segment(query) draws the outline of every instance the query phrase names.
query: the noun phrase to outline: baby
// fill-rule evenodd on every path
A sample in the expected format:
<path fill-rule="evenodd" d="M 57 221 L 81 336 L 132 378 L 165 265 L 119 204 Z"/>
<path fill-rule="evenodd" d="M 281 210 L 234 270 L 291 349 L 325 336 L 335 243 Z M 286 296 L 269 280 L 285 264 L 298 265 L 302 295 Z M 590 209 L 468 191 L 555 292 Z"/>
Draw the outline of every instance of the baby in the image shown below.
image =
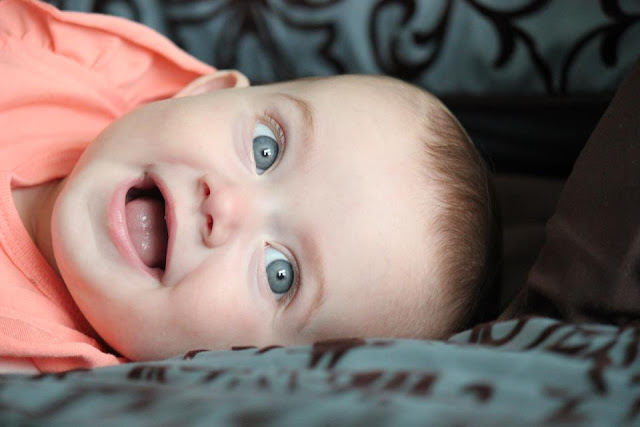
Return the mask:
<path fill-rule="evenodd" d="M 161 359 L 196 349 L 224 349 L 239 345 L 291 345 L 331 338 L 380 336 L 438 338 L 463 328 L 474 318 L 491 279 L 491 261 L 496 241 L 486 167 L 458 121 L 435 97 L 411 85 L 387 77 L 349 76 L 310 79 L 253 87 L 240 72 L 211 70 L 177 92 L 172 98 L 148 103 L 118 118 L 92 141 L 67 177 L 25 186 L 12 185 L 11 195 L 22 224 L 56 275 L 61 279 L 87 324 L 82 333 L 94 337 L 99 352 L 119 355 L 118 361 Z M 29 355 L 7 352 L 0 334 L 0 356 L 11 362 L 29 361 Z M 78 367 L 113 363 L 101 363 L 78 362 Z"/>

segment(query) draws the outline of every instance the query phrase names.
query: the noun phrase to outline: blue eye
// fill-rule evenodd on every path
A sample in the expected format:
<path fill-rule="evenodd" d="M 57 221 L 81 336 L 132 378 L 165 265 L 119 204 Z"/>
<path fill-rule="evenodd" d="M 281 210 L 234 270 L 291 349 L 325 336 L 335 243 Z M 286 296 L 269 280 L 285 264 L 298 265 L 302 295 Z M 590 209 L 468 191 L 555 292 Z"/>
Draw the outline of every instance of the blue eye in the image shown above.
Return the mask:
<path fill-rule="evenodd" d="M 258 174 L 262 174 L 274 164 L 278 156 L 279 149 L 277 139 L 273 132 L 269 127 L 261 123 L 257 123 L 254 129 L 253 140 L 253 151 L 256 167 L 256 171 Z"/>
<path fill-rule="evenodd" d="M 267 247 L 265 250 L 265 260 L 267 279 L 270 288 L 277 300 L 283 297 L 286 293 L 290 291 L 294 283 L 294 272 L 291 263 L 287 260 L 286 256 L 279 251 L 271 247 Z"/>

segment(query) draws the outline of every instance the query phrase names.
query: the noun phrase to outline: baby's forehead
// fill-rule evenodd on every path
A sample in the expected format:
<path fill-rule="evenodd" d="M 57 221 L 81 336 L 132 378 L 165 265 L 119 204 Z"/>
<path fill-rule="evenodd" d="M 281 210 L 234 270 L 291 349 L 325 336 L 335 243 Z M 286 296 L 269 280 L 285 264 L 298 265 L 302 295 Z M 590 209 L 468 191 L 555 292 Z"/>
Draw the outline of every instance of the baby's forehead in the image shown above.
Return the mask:
<path fill-rule="evenodd" d="M 383 123 L 388 126 L 394 127 L 398 133 L 405 133 L 422 129 L 424 122 L 429 117 L 431 109 L 444 109 L 440 101 L 428 92 L 412 85 L 390 77 L 370 75 L 345 75 L 339 76 L 306 78 L 264 86 L 268 92 L 283 92 L 289 95 L 307 99 L 313 104 L 314 99 L 323 98 L 331 98 L 332 113 L 346 115 L 364 121 L 368 118 L 375 118 L 377 123 Z"/>
<path fill-rule="evenodd" d="M 390 156 L 397 158 L 396 154 L 403 158 L 403 163 L 415 171 L 421 171 L 425 165 L 425 156 L 429 156 L 424 148 L 425 143 L 438 139 L 438 132 L 434 132 L 435 123 L 431 123 L 434 109 L 446 111 L 440 102 L 428 92 L 398 80 L 380 76 L 356 75 L 321 77 L 309 78 L 263 86 L 263 92 L 269 96 L 273 94 L 285 94 L 304 101 L 309 105 L 314 117 L 315 133 L 320 144 L 325 147 L 326 138 L 338 139 L 345 138 L 343 142 L 352 145 L 359 139 L 367 139 L 367 146 L 360 146 L 360 150 L 372 150 L 382 153 L 371 166 L 371 170 L 389 170 L 388 161 Z M 418 173 L 413 179 L 420 179 L 422 173 Z M 445 118 L 447 114 L 436 114 Z"/>
<path fill-rule="evenodd" d="M 400 105 L 413 106 L 424 102 L 429 103 L 434 101 L 435 97 L 429 93 L 417 87 L 394 78 L 376 75 L 341 75 L 339 76 L 317 77 L 309 77 L 266 85 L 263 87 L 275 90 L 282 90 L 293 95 L 297 94 L 303 96 L 310 92 L 319 91 L 339 94 L 346 96 L 374 97 L 387 102 L 396 103 Z"/>

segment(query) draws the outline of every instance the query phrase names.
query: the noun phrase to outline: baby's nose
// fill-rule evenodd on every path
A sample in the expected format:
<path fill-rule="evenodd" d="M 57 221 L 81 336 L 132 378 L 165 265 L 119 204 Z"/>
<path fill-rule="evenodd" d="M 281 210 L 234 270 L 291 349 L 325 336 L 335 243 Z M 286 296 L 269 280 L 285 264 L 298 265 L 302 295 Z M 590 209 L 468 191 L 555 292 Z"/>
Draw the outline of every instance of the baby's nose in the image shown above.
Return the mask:
<path fill-rule="evenodd" d="M 202 230 L 203 241 L 205 245 L 212 248 L 223 245 L 233 234 L 249 216 L 250 203 L 248 195 L 239 187 L 227 182 L 221 182 L 221 179 L 212 180 L 210 176 L 205 176 L 201 181 L 202 200 L 201 211 L 204 217 L 204 224 Z"/>

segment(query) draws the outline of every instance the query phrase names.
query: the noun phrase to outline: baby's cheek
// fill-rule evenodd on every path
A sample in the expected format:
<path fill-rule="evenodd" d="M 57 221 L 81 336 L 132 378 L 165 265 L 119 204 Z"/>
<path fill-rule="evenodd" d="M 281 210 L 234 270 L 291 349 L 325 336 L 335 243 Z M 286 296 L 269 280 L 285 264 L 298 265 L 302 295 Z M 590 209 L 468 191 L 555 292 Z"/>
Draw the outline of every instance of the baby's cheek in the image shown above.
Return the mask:
<path fill-rule="evenodd" d="M 264 301 L 260 300 L 261 296 L 251 291 L 253 286 L 232 275 L 223 275 L 224 268 L 220 268 L 220 275 L 205 271 L 201 274 L 190 277 L 191 281 L 179 283 L 172 296 L 173 324 L 180 327 L 175 339 L 183 344 L 183 349 L 190 350 L 196 348 L 224 349 L 236 345 L 255 345 L 263 341 L 269 330 L 269 322 L 273 315 L 268 316 Z"/>

